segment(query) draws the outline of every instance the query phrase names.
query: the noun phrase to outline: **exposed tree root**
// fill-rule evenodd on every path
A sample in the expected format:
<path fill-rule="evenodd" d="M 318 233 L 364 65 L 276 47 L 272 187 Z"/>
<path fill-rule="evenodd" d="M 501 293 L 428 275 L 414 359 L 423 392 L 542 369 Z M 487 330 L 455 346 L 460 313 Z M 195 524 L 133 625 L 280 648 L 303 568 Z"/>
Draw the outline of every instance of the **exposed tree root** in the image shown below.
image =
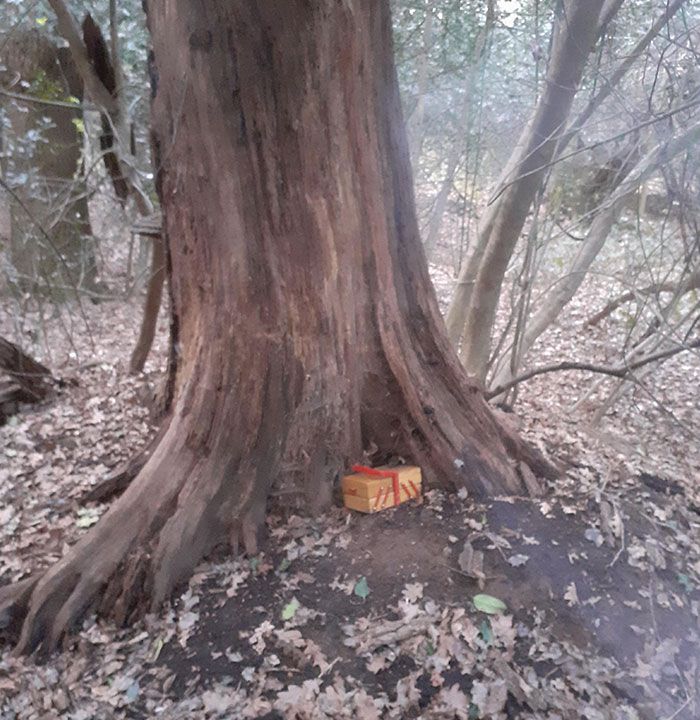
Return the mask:
<path fill-rule="evenodd" d="M 19 636 L 23 621 L 26 615 L 31 594 L 37 582 L 38 577 L 31 577 L 8 586 L 0 587 L 0 638 L 15 641 Z"/>

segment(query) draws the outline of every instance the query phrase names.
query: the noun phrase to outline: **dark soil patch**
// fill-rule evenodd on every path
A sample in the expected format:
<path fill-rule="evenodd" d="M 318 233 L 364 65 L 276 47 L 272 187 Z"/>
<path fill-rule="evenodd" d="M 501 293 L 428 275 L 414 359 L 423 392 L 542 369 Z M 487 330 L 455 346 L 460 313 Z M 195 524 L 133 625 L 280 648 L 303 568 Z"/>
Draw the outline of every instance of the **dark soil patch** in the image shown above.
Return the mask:
<path fill-rule="evenodd" d="M 345 628 L 367 617 L 369 624 L 400 618 L 399 605 L 405 584 L 422 583 L 424 597 L 449 608 L 462 608 L 473 616 L 472 598 L 479 591 L 502 599 L 517 622 L 531 627 L 536 617 L 563 646 L 610 658 L 622 668 L 635 666 L 637 659 L 667 641 L 679 643 L 681 650 L 675 659 L 679 672 L 690 671 L 698 646 L 690 641 L 687 630 L 697 622 L 691 607 L 700 597 L 697 590 L 679 585 L 678 576 L 683 570 L 678 558 L 666 557 L 666 567 L 632 567 L 620 540 L 595 534 L 588 501 L 581 499 L 580 507 L 520 499 L 477 505 L 447 497 L 430 504 L 411 503 L 374 515 L 352 514 L 348 520 L 348 544 L 330 541 L 325 552 L 308 553 L 287 563 L 283 544 L 272 539 L 260 564 L 271 569 L 253 574 L 237 595 L 221 605 L 222 591 L 212 580 L 201 596 L 199 624 L 184 649 L 172 640 L 160 655 L 159 664 L 177 675 L 170 691 L 183 698 L 203 681 L 236 686 L 264 662 L 265 653 L 275 653 L 281 662 L 275 675 L 284 686 L 319 677 L 319 668 L 273 641 L 263 655 L 253 650 L 248 638 L 265 621 L 281 627 L 283 608 L 295 597 L 300 606 L 318 613 L 301 628 L 333 664 L 328 680 L 335 674 L 352 679 L 370 694 L 383 693 L 393 701 L 397 695 L 397 682 L 413 673 L 420 696 L 418 707 L 407 718 L 426 706 L 439 690 L 416 657 L 397 650 L 382 670 L 368 669 L 368 661 L 344 644 Z M 485 552 L 484 571 L 487 577 L 483 588 L 460 570 L 457 560 L 466 539 L 477 527 L 483 530 L 474 545 Z M 626 537 L 661 543 L 667 530 L 651 523 L 630 503 L 621 510 Z M 647 711 L 648 701 L 637 686 L 610 679 L 611 696 L 637 707 L 640 717 L 652 717 Z M 458 686 L 465 694 L 471 691 L 473 677 L 452 663 L 441 673 L 444 687 Z M 509 718 L 528 717 L 529 708 L 510 694 L 505 707 Z M 530 663 L 539 677 L 555 676 L 561 672 L 556 660 Z M 516 656 L 528 664 L 528 633 L 516 642 Z M 351 592 L 354 584 L 364 576 L 371 591 L 365 600 Z M 518 567 L 507 561 L 516 555 L 528 558 Z M 669 693 L 675 679 L 668 677 L 663 692 Z M 240 652 L 240 660 L 231 663 L 226 655 Z M 668 608 L 659 603 L 660 594 L 669 599 Z M 289 584 L 300 572 L 306 581 Z M 489 620 L 476 612 L 476 623 Z M 493 539 L 506 542 L 499 549 Z M 338 582 L 346 584 L 345 591 L 337 588 Z"/>

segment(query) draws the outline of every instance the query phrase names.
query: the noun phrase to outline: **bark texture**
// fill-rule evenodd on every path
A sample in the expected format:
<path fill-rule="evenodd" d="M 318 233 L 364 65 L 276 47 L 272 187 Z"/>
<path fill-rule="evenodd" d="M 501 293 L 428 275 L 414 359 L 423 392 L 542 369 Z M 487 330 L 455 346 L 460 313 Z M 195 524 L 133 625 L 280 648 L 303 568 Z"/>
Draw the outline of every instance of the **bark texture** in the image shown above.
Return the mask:
<path fill-rule="evenodd" d="M 403 457 L 422 466 L 428 484 L 465 485 L 475 493 L 526 492 L 519 467 L 526 462 L 539 476 L 551 470 L 541 457 L 496 421 L 479 391 L 467 378 L 446 336 L 427 271 L 415 216 L 410 164 L 393 61 L 391 20 L 387 1 L 331 4 L 268 0 L 246 3 L 206 0 L 151 0 L 147 12 L 154 45 L 154 157 L 165 221 L 175 344 L 172 412 L 160 440 L 137 477 L 92 532 L 41 578 L 32 592 L 18 650 L 55 646 L 79 616 L 92 607 L 123 622 L 146 606 L 154 609 L 207 551 L 223 540 L 254 553 L 270 487 L 283 475 L 296 484 L 311 508 L 329 498 L 333 479 L 372 446 L 375 460 Z"/>

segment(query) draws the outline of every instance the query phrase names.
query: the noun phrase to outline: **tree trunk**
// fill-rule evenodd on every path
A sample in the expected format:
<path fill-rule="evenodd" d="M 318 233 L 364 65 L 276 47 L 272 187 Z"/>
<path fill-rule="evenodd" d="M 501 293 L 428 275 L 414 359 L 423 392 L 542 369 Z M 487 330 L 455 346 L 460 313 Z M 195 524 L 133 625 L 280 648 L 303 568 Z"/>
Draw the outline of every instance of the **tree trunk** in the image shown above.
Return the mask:
<path fill-rule="evenodd" d="M 603 0 L 568 0 L 560 5 L 560 15 L 553 31 L 552 51 L 547 72 L 546 85 L 533 117 L 522 135 L 503 175 L 502 191 L 487 215 L 474 254 L 461 273 L 448 316 L 451 337 L 462 339 L 461 355 L 467 369 L 481 379 L 485 377 L 489 355 L 491 334 L 503 280 L 510 259 L 525 222 L 529 210 L 564 127 L 590 50 L 596 37 L 598 21 Z"/>
<path fill-rule="evenodd" d="M 668 162 L 680 153 L 695 145 L 700 139 L 700 124 L 696 124 L 666 141 L 661 143 L 639 160 L 633 168 L 623 170 L 630 175 L 623 180 L 602 205 L 594 219 L 583 241 L 569 270 L 545 298 L 537 312 L 529 319 L 522 337 L 519 351 L 520 357 L 524 357 L 544 331 L 551 325 L 574 296 L 583 282 L 593 262 L 603 247 L 615 222 L 618 211 L 622 208 L 629 197 L 635 194 L 642 183 L 656 172 L 661 164 Z M 507 385 L 513 378 L 515 373 L 509 364 L 504 363 L 492 380 L 492 387 Z"/>
<path fill-rule="evenodd" d="M 165 219 L 177 358 L 171 412 L 159 443 L 137 477 L 95 528 L 39 580 L 30 597 L 18 651 L 52 647 L 90 607 L 123 622 L 146 607 L 154 609 L 212 546 L 225 541 L 254 553 L 269 491 L 278 477 L 297 483 L 311 507 L 329 498 L 333 479 L 375 444 L 374 461 L 405 458 L 422 466 L 427 485 L 466 486 L 476 494 L 526 491 L 518 469 L 524 461 L 539 475 L 552 471 L 540 455 L 496 422 L 479 390 L 470 384 L 444 332 L 419 237 L 412 192 L 411 171 L 394 66 L 388 1 L 355 4 L 265 0 L 240 4 L 221 0 L 150 0 L 148 16 L 155 54 L 153 114 L 155 168 Z"/>
<path fill-rule="evenodd" d="M 433 0 L 425 0 L 425 15 L 423 28 L 422 49 L 417 61 L 417 95 L 415 107 L 407 122 L 407 130 L 409 142 L 409 150 L 413 168 L 417 170 L 423 139 L 423 126 L 425 103 L 425 96 L 428 74 L 428 58 L 432 42 L 432 28 L 434 12 L 432 5 Z"/>
<path fill-rule="evenodd" d="M 82 98 L 82 86 L 68 55 L 61 49 L 55 47 L 41 31 L 35 29 L 12 34 L 5 42 L 3 57 L 5 66 L 0 79 L 29 85 L 28 93 L 36 102 L 8 99 L 4 103 L 11 135 L 6 141 L 3 175 L 25 207 L 11 206 L 10 245 L 13 265 L 17 273 L 16 282 L 21 288 L 30 288 L 40 279 L 46 290 L 58 278 L 70 286 L 98 290 L 95 246 L 89 219 L 86 185 L 81 173 L 82 141 L 78 127 L 82 116 L 82 108 L 60 105 L 71 97 Z M 48 248 L 44 237 L 37 233 L 36 223 L 45 228 L 54 244 Z"/>
<path fill-rule="evenodd" d="M 437 244 L 444 214 L 450 194 L 453 188 L 455 174 L 464 148 L 464 143 L 469 126 L 469 119 L 472 102 L 472 87 L 475 74 L 485 55 L 487 41 L 492 29 L 495 18 L 495 0 L 488 0 L 485 21 L 477 37 L 471 59 L 466 69 L 464 93 L 455 134 L 455 138 L 448 155 L 447 168 L 443 181 L 434 202 L 434 210 L 429 222 L 427 236 L 425 241 L 426 253 L 429 259 Z"/>
<path fill-rule="evenodd" d="M 162 293 L 166 275 L 166 255 L 163 241 L 160 236 L 152 236 L 152 262 L 143 317 L 138 340 L 131 357 L 130 364 L 130 373 L 137 374 L 143 370 L 155 336 L 158 316 L 161 304 Z"/>

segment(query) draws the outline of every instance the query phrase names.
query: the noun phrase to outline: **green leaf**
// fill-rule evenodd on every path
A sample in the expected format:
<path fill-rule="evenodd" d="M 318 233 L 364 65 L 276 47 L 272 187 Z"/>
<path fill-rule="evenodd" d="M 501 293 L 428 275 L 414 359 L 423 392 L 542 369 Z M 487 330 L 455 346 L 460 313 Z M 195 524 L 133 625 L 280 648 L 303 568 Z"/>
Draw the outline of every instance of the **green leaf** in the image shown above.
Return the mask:
<path fill-rule="evenodd" d="M 426 643 L 425 650 L 427 655 L 430 656 L 434 655 L 436 651 L 435 648 L 430 640 L 427 640 Z"/>
<path fill-rule="evenodd" d="M 260 562 L 260 558 L 258 557 L 254 557 L 250 559 L 249 564 L 251 571 L 255 572 Z"/>
<path fill-rule="evenodd" d="M 36 18 L 36 24 L 39 26 L 44 26 L 47 22 L 48 17 L 38 17 L 40 18 Z"/>
<path fill-rule="evenodd" d="M 678 581 L 680 585 L 682 585 L 685 591 L 688 592 L 692 591 L 693 587 L 692 583 L 687 575 L 683 573 L 679 572 L 677 576 Z"/>
<path fill-rule="evenodd" d="M 503 612 L 507 609 L 506 605 L 499 599 L 486 594 L 478 594 L 471 598 L 477 610 L 489 614 L 495 614 Z"/>
<path fill-rule="evenodd" d="M 468 718 L 472 719 L 476 719 L 480 717 L 479 709 L 476 705 L 472 703 L 469 709 Z"/>
<path fill-rule="evenodd" d="M 354 590 L 354 594 L 364 600 L 369 596 L 370 590 L 368 586 L 366 577 L 363 576 L 355 585 Z"/>
<path fill-rule="evenodd" d="M 76 128 L 78 132 L 82 134 L 85 130 L 84 125 L 82 119 L 78 118 L 73 118 L 72 121 Z"/>
<path fill-rule="evenodd" d="M 489 623 L 485 618 L 481 624 L 480 629 L 480 633 L 486 645 L 491 645 L 492 635 L 491 628 Z"/>
<path fill-rule="evenodd" d="M 285 557 L 285 558 L 282 559 L 278 568 L 278 572 L 281 573 L 285 572 L 289 567 L 290 563 L 289 559 Z"/>
<path fill-rule="evenodd" d="M 13 449 L 7 449 L 5 452 L 6 456 L 10 457 L 14 457 L 17 455 L 17 451 Z"/>
<path fill-rule="evenodd" d="M 300 605 L 299 601 L 294 597 L 289 603 L 285 605 L 282 611 L 281 616 L 282 620 L 286 621 L 294 617 L 295 614 Z"/>

